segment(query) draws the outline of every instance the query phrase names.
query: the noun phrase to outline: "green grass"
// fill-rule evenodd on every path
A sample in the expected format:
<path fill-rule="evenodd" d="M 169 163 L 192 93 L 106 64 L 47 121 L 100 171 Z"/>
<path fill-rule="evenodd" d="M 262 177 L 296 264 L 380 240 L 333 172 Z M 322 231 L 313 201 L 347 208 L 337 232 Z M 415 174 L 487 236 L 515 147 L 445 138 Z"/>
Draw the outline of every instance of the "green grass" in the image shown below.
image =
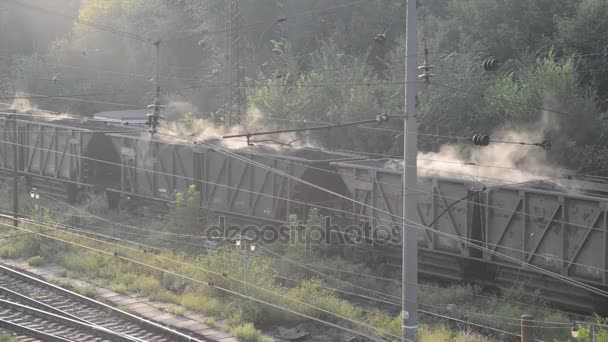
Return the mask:
<path fill-rule="evenodd" d="M 185 307 L 186 309 L 196 311 L 203 312 L 210 315 L 217 316 L 221 315 L 224 310 L 224 303 L 220 300 L 216 298 L 206 296 L 202 294 L 196 293 L 187 293 L 182 295 L 181 296 L 181 305 Z"/>
<path fill-rule="evenodd" d="M 129 291 L 139 293 L 148 296 L 154 292 L 160 289 L 160 281 L 152 276 L 141 276 L 134 279 L 130 287 L 129 286 Z"/>
<path fill-rule="evenodd" d="M 0 333 L 0 342 L 18 342 L 18 340 L 16 338 L 11 335 L 7 333 Z"/>
<path fill-rule="evenodd" d="M 175 293 L 165 289 L 160 289 L 150 294 L 149 298 L 152 300 L 157 301 L 168 303 L 179 304 L 181 303 L 181 296 Z"/>
<path fill-rule="evenodd" d="M 171 314 L 178 316 L 184 316 L 186 310 L 182 307 L 176 306 L 172 306 L 168 308 L 167 307 L 166 311 Z"/>
<path fill-rule="evenodd" d="M 40 256 L 32 256 L 34 257 L 30 257 L 27 261 L 28 265 L 35 267 L 44 265 L 44 259 Z"/>
<path fill-rule="evenodd" d="M 203 324 L 213 327 L 216 325 L 216 321 L 215 318 L 211 317 L 205 317 L 203 320 Z"/>
<path fill-rule="evenodd" d="M 118 293 L 122 294 L 126 294 L 128 291 L 127 287 L 125 284 L 119 283 L 113 283 L 110 287 L 111 290 Z"/>
<path fill-rule="evenodd" d="M 245 323 L 229 328 L 228 331 L 232 336 L 243 341 L 248 342 L 258 342 L 262 337 L 261 332 L 255 328 L 255 326 L 251 323 Z"/>
<path fill-rule="evenodd" d="M 90 298 L 94 298 L 96 295 L 96 287 L 92 285 L 88 285 L 84 286 L 78 286 L 74 287 L 74 291 L 78 293 L 83 296 L 89 297 Z"/>

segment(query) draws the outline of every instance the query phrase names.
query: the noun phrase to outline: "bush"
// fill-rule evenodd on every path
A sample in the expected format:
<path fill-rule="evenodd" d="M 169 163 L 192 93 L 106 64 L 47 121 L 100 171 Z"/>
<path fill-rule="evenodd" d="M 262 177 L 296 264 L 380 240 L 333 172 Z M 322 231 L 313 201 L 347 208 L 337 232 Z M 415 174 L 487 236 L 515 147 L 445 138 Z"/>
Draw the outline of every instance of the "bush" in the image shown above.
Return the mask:
<path fill-rule="evenodd" d="M 202 294 L 198 293 L 186 293 L 181 296 L 181 305 L 190 310 L 202 312 L 211 315 L 220 315 L 223 310 L 224 304 L 217 299 L 212 297 L 208 297 Z"/>
<path fill-rule="evenodd" d="M 133 291 L 148 296 L 154 292 L 160 289 L 160 281 L 152 276 L 143 276 L 135 278 L 130 288 Z"/>
<path fill-rule="evenodd" d="M 149 296 L 151 300 L 162 302 L 169 303 L 179 304 L 181 301 L 178 295 L 170 291 L 162 289 L 158 289 L 160 290 L 155 291 Z"/>
<path fill-rule="evenodd" d="M 203 319 L 203 323 L 206 325 L 213 327 L 216 325 L 216 322 L 214 318 L 212 317 L 206 317 Z"/>
<path fill-rule="evenodd" d="M 74 290 L 81 295 L 92 298 L 94 298 L 96 294 L 96 287 L 92 285 L 89 285 L 85 286 L 80 286 L 75 288 Z"/>
<path fill-rule="evenodd" d="M 110 289 L 115 292 L 122 294 L 124 294 L 128 292 L 128 290 L 125 284 L 119 283 L 113 283 L 112 285 L 111 283 Z"/>
<path fill-rule="evenodd" d="M 171 314 L 178 316 L 183 316 L 185 313 L 185 309 L 181 307 L 177 306 L 170 306 L 166 311 Z"/>
<path fill-rule="evenodd" d="M 44 263 L 44 259 L 40 256 L 33 256 L 27 260 L 27 262 L 30 266 L 34 266 L 34 267 L 38 266 L 42 266 Z"/>
<path fill-rule="evenodd" d="M 0 333 L 0 342 L 17 342 L 18 340 L 14 337 L 7 333 Z"/>
<path fill-rule="evenodd" d="M 257 342 L 263 337 L 260 331 L 256 329 L 252 323 L 247 323 L 239 325 L 229 328 L 229 333 L 238 339 L 242 340 L 246 342 Z"/>

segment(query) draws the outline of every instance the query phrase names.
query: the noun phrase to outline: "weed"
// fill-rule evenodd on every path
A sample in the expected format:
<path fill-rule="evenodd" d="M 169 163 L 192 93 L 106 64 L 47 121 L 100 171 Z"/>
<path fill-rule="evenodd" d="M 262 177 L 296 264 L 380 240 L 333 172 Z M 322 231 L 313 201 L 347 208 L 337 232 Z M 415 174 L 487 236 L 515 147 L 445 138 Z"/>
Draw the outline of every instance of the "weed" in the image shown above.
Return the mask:
<path fill-rule="evenodd" d="M 74 288 L 73 284 L 72 283 L 69 279 L 59 279 L 54 281 L 57 285 L 64 288 L 69 290 L 73 290 Z"/>
<path fill-rule="evenodd" d="M 87 285 L 85 286 L 76 286 L 74 290 L 75 292 L 79 293 L 79 294 L 90 298 L 94 298 L 96 295 L 96 287 L 92 285 Z"/>
<path fill-rule="evenodd" d="M 35 267 L 40 266 L 41 266 L 45 263 L 43 258 L 40 256 L 32 256 L 34 257 L 30 257 L 27 261 L 28 265 Z"/>
<path fill-rule="evenodd" d="M 0 333 L 0 342 L 17 342 L 18 340 L 14 337 L 11 335 L 7 333 Z"/>
<path fill-rule="evenodd" d="M 261 332 L 256 329 L 252 323 L 245 323 L 229 328 L 229 333 L 238 339 L 242 340 L 246 342 L 258 342 L 262 336 Z"/>
<path fill-rule="evenodd" d="M 137 292 L 142 294 L 148 296 L 160 288 L 160 284 L 159 280 L 151 276 L 141 276 L 134 279 L 129 289 L 134 292 Z"/>
<path fill-rule="evenodd" d="M 203 324 L 213 327 L 216 325 L 216 320 L 212 317 L 205 317 L 203 320 Z"/>
<path fill-rule="evenodd" d="M 125 294 L 129 291 L 128 290 L 125 284 L 119 283 L 113 283 L 110 288 L 113 291 L 118 293 Z"/>
<path fill-rule="evenodd" d="M 160 289 L 150 294 L 149 298 L 152 300 L 157 301 L 168 303 L 180 304 L 180 299 L 178 295 L 170 291 L 162 289 Z"/>
<path fill-rule="evenodd" d="M 186 293 L 181 296 L 181 305 L 190 310 L 196 311 L 203 312 L 210 315 L 220 315 L 224 309 L 224 305 L 221 301 L 216 298 L 212 297 L 208 297 L 202 294 L 196 293 Z"/>
<path fill-rule="evenodd" d="M 171 314 L 178 316 L 184 316 L 186 310 L 184 308 L 177 306 L 172 306 L 168 308 L 167 309 L 166 311 Z"/>

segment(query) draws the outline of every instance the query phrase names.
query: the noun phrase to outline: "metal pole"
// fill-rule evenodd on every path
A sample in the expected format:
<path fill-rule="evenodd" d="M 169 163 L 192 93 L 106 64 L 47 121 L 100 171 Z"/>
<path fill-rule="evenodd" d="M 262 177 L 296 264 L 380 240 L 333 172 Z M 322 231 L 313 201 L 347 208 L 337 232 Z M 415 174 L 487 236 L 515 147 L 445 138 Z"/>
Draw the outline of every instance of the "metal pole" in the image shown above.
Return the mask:
<path fill-rule="evenodd" d="M 13 225 L 18 228 L 18 214 L 19 210 L 18 195 L 18 184 L 19 180 L 18 163 L 18 136 L 17 132 L 18 126 L 16 116 L 13 116 L 13 165 L 13 218 L 14 216 Z"/>
<path fill-rule="evenodd" d="M 418 342 L 417 285 L 418 281 L 417 266 L 417 230 L 415 226 L 418 220 L 417 207 L 417 124 L 416 101 L 417 94 L 416 83 L 418 75 L 417 54 L 417 0 L 408 0 L 406 8 L 406 62 L 405 99 L 404 142 L 403 202 L 402 257 L 402 304 L 403 316 L 402 329 L 404 340 Z"/>
<path fill-rule="evenodd" d="M 533 321 L 534 317 L 531 315 L 526 314 L 521 316 L 521 342 L 533 342 L 534 340 L 534 333 L 532 321 Z"/>
<path fill-rule="evenodd" d="M 592 338 L 592 342 L 596 342 L 597 340 L 597 335 L 596 324 L 594 323 L 593 322 L 591 326 Z"/>
<path fill-rule="evenodd" d="M 248 269 L 248 247 L 246 242 L 243 243 L 244 249 L 244 294 L 247 295 L 247 289 Z"/>

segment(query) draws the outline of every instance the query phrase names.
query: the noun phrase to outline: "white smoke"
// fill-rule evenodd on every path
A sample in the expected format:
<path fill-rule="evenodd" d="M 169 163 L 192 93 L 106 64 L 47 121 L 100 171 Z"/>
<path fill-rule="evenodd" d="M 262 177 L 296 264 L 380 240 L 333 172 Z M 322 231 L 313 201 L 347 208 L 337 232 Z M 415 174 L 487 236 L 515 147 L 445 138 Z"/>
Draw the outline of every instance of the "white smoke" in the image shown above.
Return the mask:
<path fill-rule="evenodd" d="M 544 141 L 548 132 L 554 132 L 559 131 L 559 124 L 555 117 L 549 113 L 543 112 L 538 123 L 530 125 L 525 129 L 499 129 L 489 134 L 492 141 L 489 146 L 476 146 L 471 143 L 450 144 L 441 146 L 437 152 L 418 153 L 418 167 L 420 176 L 437 176 L 453 178 L 474 180 L 487 185 L 518 183 L 546 179 L 553 179 L 567 172 L 547 159 L 547 152 L 542 147 L 526 145 L 527 144 L 540 143 Z M 385 167 L 402 169 L 403 161 L 389 161 Z"/>
<path fill-rule="evenodd" d="M 240 125 L 231 127 L 223 126 L 215 126 L 212 120 L 198 119 L 190 120 L 187 124 L 182 120 L 176 120 L 165 122 L 166 130 L 161 126 L 160 130 L 167 136 L 176 135 L 180 136 L 180 140 L 190 140 L 194 139 L 218 145 L 230 149 L 237 150 L 247 148 L 257 148 L 266 150 L 275 151 L 283 147 L 290 147 L 297 148 L 306 146 L 302 138 L 301 140 L 295 133 L 281 133 L 268 135 L 252 136 L 249 141 L 254 146 L 248 145 L 247 137 L 227 138 L 222 138 L 227 135 L 234 135 L 279 130 L 282 128 L 278 125 L 270 123 L 265 118 L 263 113 L 257 108 L 254 107 L 249 109 L 246 121 Z M 188 108 L 188 103 L 178 103 L 174 107 Z M 182 114 L 179 118 L 184 118 Z"/>

